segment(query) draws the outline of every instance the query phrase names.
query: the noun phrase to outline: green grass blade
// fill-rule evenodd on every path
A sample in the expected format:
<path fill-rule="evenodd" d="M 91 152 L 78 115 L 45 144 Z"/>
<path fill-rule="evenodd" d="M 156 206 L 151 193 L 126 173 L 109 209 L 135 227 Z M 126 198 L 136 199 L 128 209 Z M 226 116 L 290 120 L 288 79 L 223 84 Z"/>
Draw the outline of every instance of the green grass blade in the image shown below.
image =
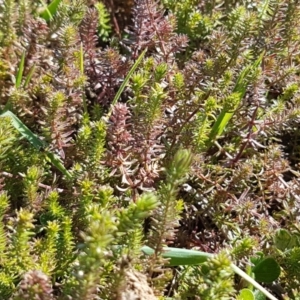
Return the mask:
<path fill-rule="evenodd" d="M 119 89 L 112 102 L 110 110 L 108 113 L 107 117 L 109 117 L 112 111 L 113 106 L 116 104 L 125 88 L 128 82 L 135 71 L 141 62 L 144 56 L 147 51 L 147 47 L 140 55 L 128 73 L 125 79 Z"/>
<path fill-rule="evenodd" d="M 51 20 L 56 13 L 59 5 L 62 1 L 63 0 L 53 0 L 48 6 L 42 1 L 43 4 L 45 8 L 44 11 L 41 12 L 39 16 L 45 20 L 47 22 Z"/>
<path fill-rule="evenodd" d="M 264 53 L 264 51 L 255 62 L 250 65 L 246 66 L 240 74 L 237 80 L 234 88 L 232 94 L 239 95 L 238 100 L 236 104 L 234 109 L 228 111 L 228 109 L 224 107 L 221 112 L 213 126 L 211 130 L 208 138 L 207 147 L 209 148 L 212 144 L 223 132 L 228 123 L 231 119 L 235 113 L 236 109 L 242 100 L 246 92 L 248 83 L 247 76 L 252 72 L 257 70 L 261 63 Z"/>
<path fill-rule="evenodd" d="M 241 73 L 238 78 L 235 86 L 233 92 L 239 92 L 243 93 L 243 97 L 245 93 L 247 88 L 248 83 L 247 76 L 253 71 L 257 70 L 261 63 L 265 52 L 263 51 L 256 61 L 255 61 L 250 65 L 247 66 Z"/>
<path fill-rule="evenodd" d="M 24 70 L 25 58 L 25 52 L 23 52 L 19 66 L 17 74 L 16 79 L 15 87 L 18 88 L 21 86 L 21 83 L 23 75 Z"/>
<path fill-rule="evenodd" d="M 169 261 L 169 266 L 189 265 L 193 265 L 200 264 L 206 261 L 208 258 L 213 256 L 212 254 L 204 252 L 192 250 L 176 248 L 169 247 L 164 249 L 166 250 L 161 255 L 165 258 L 171 259 Z M 147 246 L 143 246 L 141 250 L 145 253 L 145 254 L 150 255 L 154 254 L 154 250 L 151 248 Z"/>
<path fill-rule="evenodd" d="M 162 256 L 165 258 L 169 258 L 169 266 L 190 265 L 197 265 L 205 262 L 209 258 L 214 256 L 213 254 L 204 252 L 186 249 L 175 248 L 169 247 L 165 247 Z M 242 277 L 260 291 L 267 297 L 272 300 L 278 300 L 263 287 L 251 277 L 235 265 L 231 263 L 231 267 L 235 273 Z M 155 251 L 151 248 L 147 246 L 142 246 L 141 251 L 147 255 L 152 255 Z"/>
<path fill-rule="evenodd" d="M 208 142 L 208 146 L 209 148 L 212 144 L 216 139 L 216 138 L 220 136 L 224 130 L 227 124 L 230 120 L 232 118 L 233 114 L 232 112 L 228 112 L 224 109 L 223 109 L 218 117 L 211 130 L 209 135 Z"/>
<path fill-rule="evenodd" d="M 32 77 L 35 70 L 35 65 L 33 65 L 30 70 L 25 80 L 23 87 L 26 88 L 30 81 Z"/>
<path fill-rule="evenodd" d="M 47 156 L 51 163 L 63 174 L 69 179 L 73 178 L 72 177 L 70 173 L 68 171 L 64 166 L 62 162 L 59 157 L 55 154 L 51 152 L 47 151 Z"/>
<path fill-rule="evenodd" d="M 12 120 L 12 124 L 18 132 L 34 146 L 37 150 L 44 149 L 47 145 L 35 135 L 18 117 L 11 112 L 10 111 L 6 111 L 1 113 L 0 112 L 0 117 L 8 117 Z M 71 175 L 63 165 L 61 161 L 58 156 L 48 151 L 47 150 L 46 154 L 51 163 L 59 170 L 68 178 L 70 179 Z"/>
<path fill-rule="evenodd" d="M 40 149 L 45 147 L 45 144 L 33 133 L 31 131 L 18 117 L 11 112 L 10 111 L 6 111 L 2 113 L 1 112 L 0 117 L 10 117 L 11 120 L 13 125 L 19 133 L 31 143 L 36 149 L 40 150 Z"/>

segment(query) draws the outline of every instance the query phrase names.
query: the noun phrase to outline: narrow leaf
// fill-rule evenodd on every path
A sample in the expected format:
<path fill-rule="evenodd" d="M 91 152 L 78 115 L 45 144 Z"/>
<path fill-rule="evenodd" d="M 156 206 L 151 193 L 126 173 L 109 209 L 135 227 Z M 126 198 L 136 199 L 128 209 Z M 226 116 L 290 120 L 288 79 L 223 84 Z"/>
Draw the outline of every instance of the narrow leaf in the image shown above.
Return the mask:
<path fill-rule="evenodd" d="M 20 134 L 25 138 L 38 150 L 45 147 L 45 144 L 33 133 L 31 131 L 16 115 L 9 111 L 6 111 L 2 113 L 1 112 L 0 117 L 10 117 L 13 125 Z"/>
<path fill-rule="evenodd" d="M 24 88 L 28 85 L 32 77 L 35 70 L 35 65 L 33 65 L 30 70 L 25 80 L 24 84 Z"/>
<path fill-rule="evenodd" d="M 270 0 L 266 0 L 262 3 L 260 13 L 258 17 L 258 19 L 260 22 L 261 25 L 262 23 L 268 16 L 269 7 L 270 3 Z"/>
<path fill-rule="evenodd" d="M 53 0 L 48 6 L 43 2 L 45 9 L 41 12 L 39 16 L 45 20 L 47 22 L 51 20 L 56 13 L 59 5 L 62 1 L 63 0 Z"/>
<path fill-rule="evenodd" d="M 37 150 L 44 149 L 47 145 L 35 135 L 18 117 L 11 112 L 10 111 L 6 111 L 1 113 L 0 112 L 0 117 L 8 117 L 12 120 L 12 124 L 20 134 L 32 144 Z M 58 156 L 48 151 L 47 150 L 46 154 L 51 163 L 59 170 L 68 178 L 70 179 L 71 177 L 70 173 L 67 170 L 62 163 Z"/>
<path fill-rule="evenodd" d="M 213 126 L 209 135 L 207 146 L 210 147 L 215 140 L 222 134 L 226 126 L 234 114 L 236 109 L 238 105 L 242 100 L 246 92 L 248 83 L 247 76 L 252 72 L 256 70 L 260 66 L 264 53 L 264 51 L 256 61 L 244 68 L 237 79 L 235 86 L 232 93 L 233 94 L 239 95 L 238 102 L 234 109 L 228 111 L 228 108 L 224 107 L 221 112 Z"/>
<path fill-rule="evenodd" d="M 21 86 L 21 83 L 23 75 L 24 70 L 25 58 L 25 52 L 23 52 L 19 66 L 17 74 L 16 79 L 15 87 L 18 88 Z"/>
<path fill-rule="evenodd" d="M 165 258 L 169 258 L 169 266 L 190 265 L 195 265 L 200 264 L 204 262 L 210 257 L 212 257 L 212 254 L 204 252 L 192 250 L 176 248 L 168 247 L 169 248 L 165 248 L 163 253 L 161 254 Z M 154 250 L 151 248 L 147 246 L 143 246 L 141 251 L 145 253 L 145 254 L 150 255 L 154 254 Z"/>
<path fill-rule="evenodd" d="M 112 102 L 110 110 L 108 113 L 107 117 L 109 118 L 110 114 L 111 116 L 113 106 L 116 104 L 125 88 L 128 82 L 135 71 L 141 62 L 147 50 L 147 47 L 140 55 L 128 73 L 122 84 L 119 89 Z"/>
<path fill-rule="evenodd" d="M 208 258 L 213 257 L 213 254 L 192 250 L 184 249 L 177 248 L 165 247 L 162 256 L 165 258 L 170 258 L 169 266 L 188 265 L 196 265 L 205 262 Z M 232 268 L 234 272 L 243 278 L 270 299 L 272 300 L 276 300 L 278 299 L 271 294 L 263 287 L 251 277 L 234 264 L 231 264 L 231 268 Z M 147 246 L 143 246 L 141 249 L 142 252 L 148 255 L 154 254 L 154 250 Z"/>
<path fill-rule="evenodd" d="M 64 166 L 62 162 L 59 157 L 55 154 L 51 152 L 47 151 L 47 156 L 52 164 L 53 165 L 63 174 L 69 179 L 71 179 L 71 175 L 68 171 Z"/>

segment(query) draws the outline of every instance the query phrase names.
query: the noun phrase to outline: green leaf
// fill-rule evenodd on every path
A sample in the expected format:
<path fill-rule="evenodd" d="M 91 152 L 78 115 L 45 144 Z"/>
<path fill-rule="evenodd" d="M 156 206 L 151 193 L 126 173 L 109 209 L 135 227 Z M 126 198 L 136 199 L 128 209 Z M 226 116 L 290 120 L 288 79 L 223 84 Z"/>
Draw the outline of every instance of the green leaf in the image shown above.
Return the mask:
<path fill-rule="evenodd" d="M 33 65 L 30 70 L 25 80 L 24 84 L 24 88 L 28 85 L 32 77 L 35 70 L 35 65 Z"/>
<path fill-rule="evenodd" d="M 255 256 L 250 257 L 250 259 L 251 263 L 255 266 L 265 258 L 264 254 L 263 253 L 259 251 L 260 252 L 256 252 L 255 255 Z"/>
<path fill-rule="evenodd" d="M 71 175 L 64 166 L 62 162 L 59 157 L 55 154 L 51 152 L 47 151 L 46 155 L 52 164 L 53 165 L 59 170 L 69 179 L 71 179 Z"/>
<path fill-rule="evenodd" d="M 213 254 L 199 251 L 169 247 L 165 247 L 162 256 L 170 259 L 169 266 L 188 265 L 195 265 L 200 264 L 204 262 L 209 258 L 213 257 Z M 263 287 L 256 281 L 237 266 L 233 264 L 230 265 L 233 271 L 244 279 L 254 287 L 260 291 L 270 299 L 273 300 L 277 300 L 277 298 L 275 297 Z M 153 249 L 147 246 L 142 246 L 141 251 L 147 255 L 152 255 L 156 252 Z"/>
<path fill-rule="evenodd" d="M 255 300 L 255 297 L 253 292 L 249 289 L 242 289 L 239 294 L 237 298 L 237 300 Z"/>
<path fill-rule="evenodd" d="M 169 265 L 171 266 L 188 265 L 195 265 L 200 264 L 204 262 L 210 257 L 212 257 L 212 254 L 204 252 L 192 250 L 176 248 L 169 247 L 164 249 L 165 250 L 162 255 L 165 258 L 169 258 Z M 143 246 L 141 251 L 145 253 L 145 254 L 150 255 L 154 254 L 154 250 L 151 248 L 147 246 Z"/>
<path fill-rule="evenodd" d="M 235 100 L 234 107 L 230 109 L 225 105 L 213 126 L 209 135 L 207 146 L 210 147 L 215 140 L 222 134 L 226 126 L 233 116 L 239 104 L 242 100 L 245 94 L 247 89 L 247 85 L 249 84 L 248 79 L 249 74 L 257 70 L 261 63 L 264 53 L 264 51 L 255 62 L 254 60 L 252 64 L 245 67 L 239 76 L 237 80 L 234 88 L 232 92 L 232 95 Z"/>
<path fill-rule="evenodd" d="M 18 88 L 21 86 L 21 83 L 23 75 L 24 70 L 25 58 L 25 52 L 23 52 L 19 66 L 17 74 L 16 79 L 15 87 Z"/>
<path fill-rule="evenodd" d="M 280 267 L 279 265 L 274 258 L 268 257 L 260 261 L 252 270 L 252 271 L 255 275 L 255 280 L 260 281 L 258 282 L 270 283 L 277 279 L 279 279 L 278 278 L 280 274 Z"/>
<path fill-rule="evenodd" d="M 59 5 L 62 1 L 63 0 L 53 0 L 48 6 L 43 2 L 45 9 L 41 12 L 39 16 L 45 20 L 46 22 L 50 21 L 56 13 Z"/>
<path fill-rule="evenodd" d="M 21 135 L 25 138 L 38 150 L 45 147 L 45 144 L 33 133 L 30 130 L 19 118 L 10 111 L 6 111 L 2 113 L 1 112 L 0 117 L 8 117 L 11 119 L 12 123 L 12 124 Z"/>
<path fill-rule="evenodd" d="M 35 135 L 19 118 L 10 111 L 7 111 L 0 113 L 0 117 L 8 117 L 12 120 L 12 124 L 18 132 L 32 144 L 37 150 L 44 149 L 47 145 Z M 71 175 L 64 166 L 61 161 L 57 155 L 47 151 L 46 154 L 51 163 L 59 170 L 68 178 L 70 179 Z"/>
<path fill-rule="evenodd" d="M 278 300 L 277 298 L 273 296 L 270 292 L 263 287 L 256 281 L 242 270 L 238 267 L 236 265 L 232 264 L 231 266 L 235 273 L 242 277 L 244 279 L 250 284 L 265 295 L 267 297 L 272 300 Z"/>
<path fill-rule="evenodd" d="M 113 106 L 115 105 L 120 97 L 126 86 L 131 77 L 141 62 L 144 56 L 147 51 L 147 47 L 140 55 L 128 73 L 122 84 L 119 89 L 112 102 L 110 110 L 108 113 L 107 117 L 109 117 L 111 115 Z"/>

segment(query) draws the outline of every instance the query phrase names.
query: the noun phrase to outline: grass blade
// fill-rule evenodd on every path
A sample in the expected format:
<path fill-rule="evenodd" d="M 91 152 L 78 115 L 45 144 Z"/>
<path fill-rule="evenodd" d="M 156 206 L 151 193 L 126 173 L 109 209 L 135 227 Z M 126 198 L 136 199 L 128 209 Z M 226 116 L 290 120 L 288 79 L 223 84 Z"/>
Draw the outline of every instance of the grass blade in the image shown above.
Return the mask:
<path fill-rule="evenodd" d="M 25 58 L 25 52 L 23 52 L 19 66 L 17 74 L 16 79 L 15 87 L 18 88 L 21 86 L 21 83 L 23 75 L 24 70 Z"/>
<path fill-rule="evenodd" d="M 73 178 L 72 177 L 71 175 L 65 167 L 59 157 L 59 156 L 49 151 L 47 151 L 46 154 L 48 158 L 52 164 L 53 165 L 63 174 L 69 179 Z"/>
<path fill-rule="evenodd" d="M 194 265 L 199 264 L 205 262 L 208 258 L 213 256 L 213 255 L 209 253 L 192 250 L 176 248 L 168 247 L 165 252 L 162 253 L 162 256 L 169 259 L 169 266 L 190 265 Z M 145 254 L 150 255 L 154 254 L 154 250 L 151 248 L 147 246 L 143 246 L 141 250 L 142 250 Z"/>
<path fill-rule="evenodd" d="M 51 20 L 56 13 L 59 5 L 62 1 L 63 0 L 53 0 L 48 6 L 42 1 L 43 4 L 45 8 L 44 11 L 41 12 L 39 16 L 45 20 L 47 22 Z"/>
<path fill-rule="evenodd" d="M 30 70 L 25 80 L 23 87 L 26 88 L 30 81 L 32 77 L 35 70 L 35 65 L 33 65 Z"/>
<path fill-rule="evenodd" d="M 112 102 L 111 107 L 108 113 L 107 117 L 109 117 L 112 111 L 113 106 L 116 104 L 125 88 L 128 82 L 132 75 L 135 71 L 141 62 L 144 56 L 147 51 L 147 47 L 140 55 L 128 73 L 125 79 L 119 89 Z"/>
<path fill-rule="evenodd" d="M 232 93 L 236 100 L 236 102 L 233 109 L 228 110 L 228 108 L 224 107 L 221 112 L 213 126 L 210 132 L 207 144 L 208 149 L 212 144 L 223 132 L 226 126 L 234 114 L 238 106 L 242 100 L 247 90 L 248 82 L 247 76 L 252 72 L 257 70 L 261 63 L 264 53 L 264 51 L 255 62 L 250 65 L 246 66 L 241 73 L 238 78 Z"/>
<path fill-rule="evenodd" d="M 10 111 L 6 111 L 2 113 L 1 112 L 0 117 L 8 117 L 11 119 L 12 123 L 12 124 L 20 134 L 30 142 L 36 149 L 40 150 L 40 149 L 45 147 L 46 145 L 33 133 L 31 131 L 18 117 L 11 112 Z"/>
<path fill-rule="evenodd" d="M 0 113 L 0 117 L 8 117 L 12 120 L 12 124 L 19 133 L 26 139 L 38 150 L 45 149 L 46 145 L 46 143 L 45 143 L 36 136 L 18 117 L 10 111 L 7 111 Z M 51 163 L 59 170 L 69 179 L 71 178 L 71 175 L 64 166 L 58 156 L 46 150 L 46 154 Z"/>
<path fill-rule="evenodd" d="M 169 247 L 165 247 L 162 256 L 170 259 L 169 264 L 170 266 L 189 265 L 196 265 L 200 264 L 204 262 L 209 258 L 214 256 L 213 254 L 204 252 L 186 249 L 175 248 Z M 263 287 L 251 277 L 234 264 L 231 264 L 231 268 L 232 268 L 234 272 L 243 278 L 257 289 L 262 292 L 265 296 L 272 300 L 279 300 L 271 294 Z M 147 246 L 142 246 L 141 251 L 147 255 L 151 255 L 154 254 L 154 250 Z"/>

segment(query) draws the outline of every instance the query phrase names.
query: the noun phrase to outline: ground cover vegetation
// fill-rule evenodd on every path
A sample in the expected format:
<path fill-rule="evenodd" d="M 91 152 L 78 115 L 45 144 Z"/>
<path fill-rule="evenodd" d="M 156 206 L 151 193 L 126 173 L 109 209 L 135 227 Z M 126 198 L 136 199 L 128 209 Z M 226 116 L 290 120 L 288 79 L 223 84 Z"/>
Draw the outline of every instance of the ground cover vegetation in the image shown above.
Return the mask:
<path fill-rule="evenodd" d="M 295 0 L 213 0 L 141 0 L 131 1 L 55 0 L 46 2 L 29 0 L 0 0 L 0 299 L 147 299 L 300 299 L 300 148 L 299 121 L 300 111 L 299 74 L 300 52 L 300 4 Z"/>

